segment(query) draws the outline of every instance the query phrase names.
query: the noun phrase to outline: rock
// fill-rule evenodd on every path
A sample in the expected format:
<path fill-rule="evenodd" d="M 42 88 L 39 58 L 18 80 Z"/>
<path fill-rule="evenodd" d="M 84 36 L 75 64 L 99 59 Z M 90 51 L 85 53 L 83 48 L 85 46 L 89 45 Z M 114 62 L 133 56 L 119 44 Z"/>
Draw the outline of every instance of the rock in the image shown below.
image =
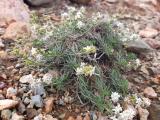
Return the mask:
<path fill-rule="evenodd" d="M 160 84 L 160 75 L 156 76 L 156 77 L 152 79 L 152 82 L 156 84 Z"/>
<path fill-rule="evenodd" d="M 0 110 L 3 110 L 9 108 L 7 109 L 15 107 L 18 103 L 19 102 L 14 100 L 8 99 L 3 99 L 5 100 L 0 100 Z"/>
<path fill-rule="evenodd" d="M 4 48 L 5 46 L 0 38 L 0 48 Z"/>
<path fill-rule="evenodd" d="M 10 98 L 17 95 L 17 89 L 12 88 L 14 87 L 10 87 L 7 89 L 7 94 L 5 95 L 9 98 Z"/>
<path fill-rule="evenodd" d="M 25 120 L 24 116 L 20 115 L 16 114 L 18 113 L 13 113 L 12 116 L 11 120 Z"/>
<path fill-rule="evenodd" d="M 98 117 L 97 116 L 95 112 L 92 112 L 91 111 L 90 116 L 92 120 L 97 120 Z"/>
<path fill-rule="evenodd" d="M 50 113 L 53 109 L 54 105 L 54 98 L 52 97 L 48 98 L 45 100 L 45 111 L 46 113 Z"/>
<path fill-rule="evenodd" d="M 25 75 L 21 77 L 19 81 L 22 83 L 30 83 L 31 84 L 35 82 L 35 80 L 32 75 L 33 74 L 28 74 L 30 75 Z"/>
<path fill-rule="evenodd" d="M 22 0 L 0 0 L 0 17 L 1 15 L 0 20 L 0 26 L 6 26 L 13 22 L 17 22 L 19 21 L 29 23 L 30 19 L 29 14 L 29 10 L 25 4 L 24 4 Z"/>
<path fill-rule="evenodd" d="M 30 30 L 29 24 L 28 24 L 24 22 L 14 22 L 10 24 L 7 28 L 5 33 L 2 37 L 2 39 L 7 40 L 16 40 L 20 38 L 23 38 L 27 36 L 27 37 L 30 36 L 31 31 Z"/>
<path fill-rule="evenodd" d="M 91 2 L 91 0 L 71 0 L 69 1 L 74 2 L 80 4 L 87 4 Z"/>
<path fill-rule="evenodd" d="M 157 93 L 155 91 L 152 87 L 148 87 L 144 89 L 144 93 L 146 97 L 152 98 L 156 98 L 157 97 Z"/>
<path fill-rule="evenodd" d="M 39 95 L 45 97 L 46 95 L 46 93 L 44 87 L 42 83 L 33 83 L 35 84 L 31 84 L 31 90 L 32 90 L 34 95 Z"/>
<path fill-rule="evenodd" d="M 91 120 L 90 115 L 91 114 L 87 113 L 84 118 L 83 120 Z"/>
<path fill-rule="evenodd" d="M 15 67 L 16 69 L 20 69 L 20 68 L 24 67 L 24 64 L 20 63 L 16 64 Z"/>
<path fill-rule="evenodd" d="M 155 67 L 149 67 L 148 70 L 150 74 L 151 75 L 155 75 L 153 76 L 158 75 L 160 74 L 160 68 L 157 68 L 157 66 Z"/>
<path fill-rule="evenodd" d="M 51 3 L 52 2 L 54 1 L 52 0 L 23 0 L 30 5 L 34 6 L 38 6 Z"/>
<path fill-rule="evenodd" d="M 147 69 L 145 65 L 143 65 L 140 67 L 140 71 L 146 74 L 147 75 L 149 75 L 149 71 Z"/>
<path fill-rule="evenodd" d="M 54 118 L 50 115 L 44 115 L 44 116 L 41 114 L 37 115 L 39 116 L 34 117 L 34 119 L 32 120 L 59 120 L 56 118 Z"/>
<path fill-rule="evenodd" d="M 128 41 L 124 43 L 124 46 L 128 51 L 141 54 L 146 53 L 153 51 L 153 50 L 148 44 L 141 40 L 131 40 L 133 41 Z"/>
<path fill-rule="evenodd" d="M 148 38 L 152 38 L 157 36 L 158 35 L 158 31 L 157 30 L 152 28 L 146 27 L 146 28 L 140 31 L 139 34 L 141 37 Z"/>
<path fill-rule="evenodd" d="M 5 32 L 5 28 L 1 28 L 0 26 L 0 36 L 4 34 Z"/>
<path fill-rule="evenodd" d="M 3 89 L 7 86 L 6 83 L 2 82 L 0 82 L 0 89 Z"/>
<path fill-rule="evenodd" d="M 0 51 L 0 56 L 1 60 L 7 60 L 9 55 L 8 55 L 6 51 Z"/>
<path fill-rule="evenodd" d="M 155 103 L 151 104 L 151 106 L 149 107 L 149 111 L 150 115 L 149 116 L 150 120 L 159 120 L 160 116 L 160 104 L 156 104 Z"/>
<path fill-rule="evenodd" d="M 74 120 L 76 119 L 71 116 L 68 116 L 70 117 L 66 120 Z"/>
<path fill-rule="evenodd" d="M 6 99 L 5 98 L 1 93 L 0 95 L 0 100 Z"/>
<path fill-rule="evenodd" d="M 22 114 L 26 111 L 26 107 L 25 106 L 21 101 L 18 106 L 18 112 Z"/>
<path fill-rule="evenodd" d="M 115 3 L 119 1 L 117 0 L 107 0 L 107 2 L 111 3 Z"/>
<path fill-rule="evenodd" d="M 140 120 L 148 120 L 149 113 L 147 109 L 142 109 L 139 105 L 138 110 L 138 111 L 140 118 Z"/>
<path fill-rule="evenodd" d="M 27 118 L 30 119 L 31 119 L 38 115 L 38 113 L 36 109 L 28 108 L 26 111 Z"/>
<path fill-rule="evenodd" d="M 28 105 L 29 104 L 31 100 L 27 97 L 26 97 L 23 102 L 24 102 L 25 105 Z"/>
<path fill-rule="evenodd" d="M 40 95 L 36 95 L 31 97 L 31 101 L 33 104 L 34 105 L 37 107 L 43 107 L 43 104 L 42 99 Z"/>
<path fill-rule="evenodd" d="M 1 112 L 1 116 L 2 120 L 10 120 L 12 113 L 9 109 L 5 109 L 7 110 L 2 110 Z"/>
<path fill-rule="evenodd" d="M 78 115 L 80 116 L 77 116 L 76 120 L 83 120 L 82 116 Z"/>
<path fill-rule="evenodd" d="M 149 38 L 145 38 L 144 41 L 151 47 L 155 49 L 159 49 L 160 47 L 160 41 L 159 41 L 155 39 Z"/>

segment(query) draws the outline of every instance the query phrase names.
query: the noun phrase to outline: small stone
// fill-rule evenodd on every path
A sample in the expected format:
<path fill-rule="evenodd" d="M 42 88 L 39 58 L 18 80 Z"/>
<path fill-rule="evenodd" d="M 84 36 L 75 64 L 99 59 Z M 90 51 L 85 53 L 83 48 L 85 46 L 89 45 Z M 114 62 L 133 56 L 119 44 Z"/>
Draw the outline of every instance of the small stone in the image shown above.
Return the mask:
<path fill-rule="evenodd" d="M 131 40 L 133 41 L 128 41 L 124 43 L 124 46 L 128 51 L 141 54 L 145 53 L 149 53 L 150 52 L 154 50 L 148 45 L 148 44 L 141 40 Z"/>
<path fill-rule="evenodd" d="M 5 32 L 5 28 L 0 27 L 0 36 L 4 34 Z"/>
<path fill-rule="evenodd" d="M 45 97 L 46 95 L 46 93 L 44 87 L 42 83 L 33 83 L 35 84 L 31 84 L 31 88 L 34 94 L 35 95 L 39 95 Z"/>
<path fill-rule="evenodd" d="M 107 0 L 107 2 L 111 3 L 115 3 L 119 1 L 117 0 Z"/>
<path fill-rule="evenodd" d="M 18 69 L 22 68 L 23 66 L 24 68 L 24 64 L 17 63 L 19 64 L 16 64 L 15 68 Z"/>
<path fill-rule="evenodd" d="M 60 99 L 61 100 L 56 101 L 57 104 L 63 106 L 65 105 L 64 100 Z"/>
<path fill-rule="evenodd" d="M 18 112 L 22 114 L 26 111 L 25 105 L 21 102 L 20 102 L 18 106 Z"/>
<path fill-rule="evenodd" d="M 27 97 L 26 97 L 23 102 L 24 102 L 25 105 L 28 105 L 29 104 L 31 100 Z"/>
<path fill-rule="evenodd" d="M 68 116 L 70 117 L 66 120 L 74 120 L 76 119 L 71 116 Z"/>
<path fill-rule="evenodd" d="M 2 110 L 1 112 L 1 116 L 2 120 L 10 120 L 12 113 L 9 109 L 5 109 L 7 110 Z"/>
<path fill-rule="evenodd" d="M 140 71 L 146 74 L 147 75 L 149 75 L 149 71 L 147 70 L 146 66 L 142 65 L 140 69 Z"/>
<path fill-rule="evenodd" d="M 3 110 L 9 108 L 7 109 L 11 108 L 14 108 L 18 103 L 19 102 L 14 100 L 8 99 L 3 99 L 5 100 L 0 100 L 0 110 Z"/>
<path fill-rule="evenodd" d="M 78 115 L 80 116 L 77 116 L 76 120 L 83 120 L 82 116 Z"/>
<path fill-rule="evenodd" d="M 154 49 L 159 49 L 160 47 L 160 41 L 159 41 L 155 39 L 149 38 L 147 38 L 143 40 L 148 44 L 148 45 Z"/>
<path fill-rule="evenodd" d="M 0 89 L 4 89 L 6 86 L 7 85 L 3 82 L 0 82 Z"/>
<path fill-rule="evenodd" d="M 35 79 L 33 78 L 32 74 L 28 74 L 30 75 L 25 75 L 21 77 L 19 81 L 22 83 L 30 83 L 30 84 L 34 83 Z"/>
<path fill-rule="evenodd" d="M 28 108 L 26 111 L 27 118 L 30 119 L 35 118 L 33 117 L 37 116 L 37 114 L 38 114 L 36 109 Z"/>
<path fill-rule="evenodd" d="M 54 118 L 50 115 L 44 115 L 44 116 L 41 114 L 37 115 L 39 116 L 34 117 L 34 119 L 32 120 L 59 120 L 56 118 Z"/>
<path fill-rule="evenodd" d="M 20 115 L 16 114 L 18 113 L 13 113 L 12 116 L 11 120 L 25 120 L 24 116 Z"/>
<path fill-rule="evenodd" d="M 83 120 L 91 120 L 90 115 L 91 114 L 87 113 L 84 118 Z"/>
<path fill-rule="evenodd" d="M 46 113 L 50 113 L 52 111 L 54 106 L 53 107 L 54 103 L 54 98 L 52 97 L 48 98 L 45 100 L 45 111 Z"/>
<path fill-rule="evenodd" d="M 69 1 L 74 2 L 80 4 L 87 4 L 91 2 L 91 0 L 71 0 Z"/>
<path fill-rule="evenodd" d="M 5 46 L 0 38 L 0 48 L 4 48 Z"/>
<path fill-rule="evenodd" d="M 5 98 L 1 93 L 0 95 L 0 100 L 6 99 Z"/>
<path fill-rule="evenodd" d="M 5 34 L 1 37 L 5 40 L 15 40 L 21 38 L 23 38 L 25 36 L 30 36 L 30 29 L 28 24 L 24 22 L 14 22 L 10 24 L 7 28 Z"/>
<path fill-rule="evenodd" d="M 155 91 L 152 87 L 148 87 L 144 89 L 144 93 L 146 96 L 147 97 L 152 98 L 156 98 L 157 97 L 157 93 Z"/>
<path fill-rule="evenodd" d="M 155 103 L 151 104 L 151 106 L 149 107 L 149 111 L 150 115 L 149 116 L 149 120 L 159 120 L 160 116 L 160 105 Z"/>
<path fill-rule="evenodd" d="M 15 89 L 12 87 L 11 87 L 7 89 L 7 94 L 5 95 L 9 98 L 17 95 L 17 89 Z"/>
<path fill-rule="evenodd" d="M 25 0 L 28 4 L 34 6 L 38 6 L 47 4 L 52 3 L 52 0 Z"/>
<path fill-rule="evenodd" d="M 148 120 L 149 113 L 147 109 L 144 109 L 139 106 L 138 108 L 138 112 L 140 117 L 140 120 Z"/>
<path fill-rule="evenodd" d="M 153 83 L 158 84 L 160 84 L 160 75 L 156 76 L 156 77 L 152 79 Z"/>
<path fill-rule="evenodd" d="M 33 105 L 35 105 L 37 107 L 43 107 L 43 104 L 42 99 L 40 95 L 34 95 L 36 96 L 32 96 L 31 98 Z"/>
<path fill-rule="evenodd" d="M 152 38 L 157 36 L 158 35 L 158 31 L 155 29 L 147 27 L 147 28 L 144 29 L 139 32 L 139 34 L 141 37 L 148 38 Z"/>

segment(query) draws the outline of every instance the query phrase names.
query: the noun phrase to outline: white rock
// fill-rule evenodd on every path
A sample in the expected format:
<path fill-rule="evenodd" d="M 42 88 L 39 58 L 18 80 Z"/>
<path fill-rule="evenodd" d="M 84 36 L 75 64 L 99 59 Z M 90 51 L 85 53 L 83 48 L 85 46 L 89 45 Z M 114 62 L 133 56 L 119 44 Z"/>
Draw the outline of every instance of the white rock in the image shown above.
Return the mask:
<path fill-rule="evenodd" d="M 13 113 L 11 120 L 25 120 L 24 116 L 18 115 L 17 113 Z"/>
<path fill-rule="evenodd" d="M 28 74 L 30 75 L 25 75 L 21 77 L 19 81 L 22 83 L 29 83 L 31 84 L 36 81 L 35 80 L 32 75 L 32 74 Z"/>
<path fill-rule="evenodd" d="M 14 100 L 8 99 L 3 99 L 5 100 L 0 100 L 0 110 L 5 110 L 3 109 L 11 108 L 15 107 L 18 103 L 19 102 Z"/>
<path fill-rule="evenodd" d="M 8 97 L 12 97 L 17 95 L 17 89 L 12 88 L 14 87 L 10 87 L 7 89 L 7 93 L 6 96 Z"/>

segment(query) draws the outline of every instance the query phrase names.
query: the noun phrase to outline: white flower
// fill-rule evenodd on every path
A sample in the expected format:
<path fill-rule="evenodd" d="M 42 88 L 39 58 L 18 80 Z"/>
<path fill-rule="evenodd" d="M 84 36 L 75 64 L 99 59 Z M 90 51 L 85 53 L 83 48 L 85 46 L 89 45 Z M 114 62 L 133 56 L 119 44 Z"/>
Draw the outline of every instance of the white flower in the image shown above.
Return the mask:
<path fill-rule="evenodd" d="M 77 28 L 81 29 L 84 25 L 85 27 L 85 25 L 82 21 L 78 21 L 77 26 Z"/>
<path fill-rule="evenodd" d="M 42 62 L 43 60 L 43 55 L 41 54 L 37 54 L 36 57 L 35 57 L 38 62 Z"/>
<path fill-rule="evenodd" d="M 64 19 L 68 17 L 70 15 L 66 12 L 65 12 L 61 14 L 62 19 Z"/>
<path fill-rule="evenodd" d="M 80 67 L 76 69 L 76 75 L 80 75 L 83 74 L 83 68 Z"/>
<path fill-rule="evenodd" d="M 97 48 L 94 46 L 87 46 L 83 48 L 83 51 L 88 54 L 92 53 L 96 53 Z"/>
<path fill-rule="evenodd" d="M 140 63 L 142 62 L 138 59 L 135 60 L 137 66 L 142 65 Z"/>
<path fill-rule="evenodd" d="M 114 103 L 118 102 L 118 101 L 120 97 L 120 95 L 116 92 L 112 92 L 111 97 L 111 99 Z"/>
<path fill-rule="evenodd" d="M 80 10 L 83 14 L 86 10 L 85 7 L 82 6 L 80 9 Z"/>
<path fill-rule="evenodd" d="M 122 108 L 119 103 L 114 109 L 111 110 L 113 110 L 115 114 L 119 114 L 122 110 Z"/>
<path fill-rule="evenodd" d="M 37 48 L 33 48 L 33 46 L 31 50 L 31 55 L 34 56 L 37 54 Z"/>
<path fill-rule="evenodd" d="M 112 120 L 119 120 L 115 117 L 117 116 L 113 116 L 109 118 Z"/>
<path fill-rule="evenodd" d="M 82 18 L 83 16 L 82 12 L 80 11 L 78 11 L 75 16 L 75 18 L 76 20 Z"/>
<path fill-rule="evenodd" d="M 71 13 L 76 11 L 76 8 L 74 7 L 69 6 L 66 8 L 70 11 L 68 12 L 72 12 Z"/>
<path fill-rule="evenodd" d="M 147 98 L 142 98 L 145 106 L 148 107 L 151 105 L 151 100 Z"/>
<path fill-rule="evenodd" d="M 141 106 L 143 103 L 142 99 L 137 97 L 136 100 L 136 106 Z"/>
<path fill-rule="evenodd" d="M 129 108 L 130 109 L 124 110 L 121 114 L 120 112 L 120 117 L 119 115 L 118 120 L 132 120 L 136 114 L 136 113 L 133 109 Z"/>
<path fill-rule="evenodd" d="M 76 70 L 76 75 L 80 75 L 91 76 L 94 74 L 95 74 L 95 67 L 91 66 L 93 65 L 88 65 L 84 63 L 81 63 L 80 68 L 79 66 Z"/>
<path fill-rule="evenodd" d="M 49 85 L 52 83 L 53 76 L 51 75 L 53 74 L 47 73 L 43 76 L 43 82 Z"/>

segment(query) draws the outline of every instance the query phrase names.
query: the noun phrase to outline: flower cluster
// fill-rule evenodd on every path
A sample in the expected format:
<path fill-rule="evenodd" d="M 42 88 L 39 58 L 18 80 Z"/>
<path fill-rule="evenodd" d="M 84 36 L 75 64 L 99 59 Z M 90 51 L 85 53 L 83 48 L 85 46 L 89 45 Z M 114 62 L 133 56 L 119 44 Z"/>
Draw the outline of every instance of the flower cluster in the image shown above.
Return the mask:
<path fill-rule="evenodd" d="M 119 101 L 120 95 L 116 92 L 112 92 L 111 96 L 111 100 L 115 103 Z"/>
<path fill-rule="evenodd" d="M 91 76 L 94 74 L 95 74 L 95 67 L 94 67 L 91 65 L 89 65 L 85 63 L 81 63 L 80 68 L 79 66 L 76 70 L 76 75 L 80 75 Z"/>
<path fill-rule="evenodd" d="M 87 46 L 83 48 L 84 53 L 87 54 L 96 53 L 97 49 L 95 46 Z"/>
<path fill-rule="evenodd" d="M 132 120 L 136 114 L 136 113 L 133 109 L 129 108 L 123 111 L 123 112 L 119 114 L 118 120 Z"/>

